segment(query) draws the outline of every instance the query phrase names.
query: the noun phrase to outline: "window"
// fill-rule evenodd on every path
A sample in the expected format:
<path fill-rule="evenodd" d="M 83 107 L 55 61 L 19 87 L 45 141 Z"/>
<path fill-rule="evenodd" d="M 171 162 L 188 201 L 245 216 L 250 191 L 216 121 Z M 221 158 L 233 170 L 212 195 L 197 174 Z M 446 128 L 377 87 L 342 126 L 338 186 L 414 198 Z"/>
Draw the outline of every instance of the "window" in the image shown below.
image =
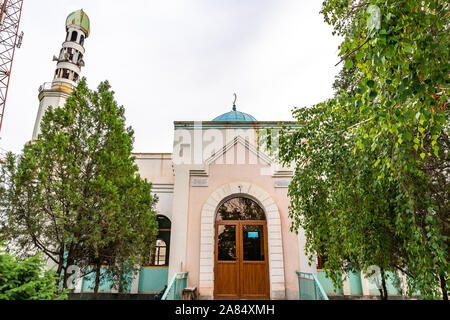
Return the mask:
<path fill-rule="evenodd" d="M 76 42 L 78 37 L 78 33 L 75 31 L 73 31 L 71 36 L 71 40 L 70 41 Z"/>
<path fill-rule="evenodd" d="M 244 261 L 265 261 L 264 242 L 264 225 L 245 225 L 241 228 L 243 228 L 243 246 L 242 248 Z"/>
<path fill-rule="evenodd" d="M 61 49 L 60 53 L 59 58 L 60 61 L 64 60 L 65 54 L 65 49 Z"/>
<path fill-rule="evenodd" d="M 316 268 L 319 269 L 324 269 L 324 265 L 327 260 L 328 260 L 328 256 L 325 254 L 324 255 L 324 250 L 321 250 L 321 251 L 317 253 L 317 263 Z"/>
<path fill-rule="evenodd" d="M 167 258 L 167 246 L 164 240 L 160 239 L 157 239 L 155 247 L 153 253 L 151 257 L 151 265 L 154 266 L 164 266 L 168 264 L 166 264 Z"/>
<path fill-rule="evenodd" d="M 74 56 L 74 50 L 72 48 L 68 48 L 67 53 L 67 61 L 72 61 Z"/>
<path fill-rule="evenodd" d="M 151 253 L 150 252 L 149 266 L 169 266 L 170 241 L 171 223 L 169 219 L 163 216 L 157 216 L 158 226 L 158 234 L 155 241 L 155 245 Z"/>
<path fill-rule="evenodd" d="M 217 214 L 217 221 L 232 220 L 254 220 L 258 221 L 265 220 L 265 214 L 262 208 L 254 201 L 248 198 L 242 197 L 235 197 L 224 202 L 219 208 Z"/>
<path fill-rule="evenodd" d="M 219 225 L 218 228 L 218 261 L 236 261 L 236 225 Z"/>
<path fill-rule="evenodd" d="M 85 38 L 83 35 L 81 35 L 80 40 L 80 44 L 83 46 Z"/>
<path fill-rule="evenodd" d="M 62 69 L 62 73 L 61 77 L 67 79 L 71 78 L 70 77 L 70 72 L 71 74 L 70 70 L 66 69 Z"/>

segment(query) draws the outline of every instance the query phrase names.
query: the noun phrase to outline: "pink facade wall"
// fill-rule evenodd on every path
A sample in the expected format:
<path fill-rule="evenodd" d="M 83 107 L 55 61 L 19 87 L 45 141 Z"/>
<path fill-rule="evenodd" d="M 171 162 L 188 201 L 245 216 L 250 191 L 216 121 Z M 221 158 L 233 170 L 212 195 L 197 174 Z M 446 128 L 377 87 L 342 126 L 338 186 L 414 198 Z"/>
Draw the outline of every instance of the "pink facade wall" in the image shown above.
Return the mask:
<path fill-rule="evenodd" d="M 260 164 L 253 165 L 247 164 L 212 164 L 209 168 L 209 180 L 208 187 L 189 187 L 189 211 L 187 233 L 186 271 L 189 271 L 189 279 L 190 285 L 198 287 L 199 282 L 200 260 L 200 243 L 201 213 L 203 205 L 207 201 L 211 194 L 220 188 L 224 185 L 234 182 L 246 182 L 256 185 L 266 191 L 272 198 L 278 207 L 281 217 L 282 237 L 284 261 L 285 273 L 285 282 L 287 298 L 295 298 L 298 294 L 298 286 L 297 277 L 295 271 L 299 269 L 299 255 L 298 238 L 295 233 L 290 232 L 290 220 L 288 217 L 288 212 L 289 200 L 287 194 L 288 188 L 274 188 L 274 178 L 270 175 L 261 175 L 261 168 L 269 168 L 269 166 Z"/>
<path fill-rule="evenodd" d="M 172 164 L 172 155 L 165 153 L 136 153 L 138 154 L 133 154 L 136 158 L 135 162 L 139 168 L 139 173 L 141 177 L 146 179 L 154 184 L 173 184 L 174 180 Z"/>

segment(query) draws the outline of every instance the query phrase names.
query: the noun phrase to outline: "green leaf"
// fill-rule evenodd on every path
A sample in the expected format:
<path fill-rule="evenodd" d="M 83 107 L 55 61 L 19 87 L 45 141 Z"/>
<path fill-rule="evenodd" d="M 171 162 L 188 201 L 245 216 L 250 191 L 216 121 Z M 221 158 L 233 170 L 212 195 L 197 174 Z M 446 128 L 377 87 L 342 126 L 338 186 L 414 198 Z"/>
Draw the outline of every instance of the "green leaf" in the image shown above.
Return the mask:
<path fill-rule="evenodd" d="M 421 153 L 420 156 L 422 159 L 423 160 L 425 158 L 426 154 L 425 153 Z"/>
<path fill-rule="evenodd" d="M 411 131 L 410 133 L 409 131 L 405 133 L 405 138 L 409 141 L 413 140 L 412 139 L 412 136 Z"/>
<path fill-rule="evenodd" d="M 439 146 L 434 146 L 434 153 L 436 157 L 439 157 Z"/>
<path fill-rule="evenodd" d="M 373 88 L 375 84 L 375 81 L 371 80 L 369 80 L 368 79 L 367 84 L 370 88 Z"/>
<path fill-rule="evenodd" d="M 371 90 L 369 96 L 371 99 L 375 99 L 377 97 L 378 93 L 376 90 Z"/>
<path fill-rule="evenodd" d="M 379 157 L 376 162 L 375 162 L 373 166 L 376 167 L 378 166 L 381 161 L 381 160 Z"/>
<path fill-rule="evenodd" d="M 410 44 L 406 44 L 405 47 L 405 52 L 410 53 L 412 53 L 413 49 L 411 45 Z"/>
<path fill-rule="evenodd" d="M 351 59 L 347 59 L 345 65 L 345 66 L 347 70 L 352 68 L 353 66 L 353 61 Z"/>
<path fill-rule="evenodd" d="M 357 62 L 358 61 L 359 61 L 363 60 L 364 56 L 364 53 L 362 51 L 358 51 L 356 55 Z"/>

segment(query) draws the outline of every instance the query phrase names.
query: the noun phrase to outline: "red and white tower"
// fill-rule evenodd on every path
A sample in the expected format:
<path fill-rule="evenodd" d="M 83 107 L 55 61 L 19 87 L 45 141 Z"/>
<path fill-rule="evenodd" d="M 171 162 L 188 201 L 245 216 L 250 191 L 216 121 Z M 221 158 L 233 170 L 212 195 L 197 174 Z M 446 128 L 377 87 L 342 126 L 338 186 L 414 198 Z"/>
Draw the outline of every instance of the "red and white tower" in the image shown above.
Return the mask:
<path fill-rule="evenodd" d="M 2 127 L 8 90 L 15 50 L 16 47 L 20 47 L 23 36 L 23 32 L 19 36 L 19 27 L 23 3 L 23 0 L 6 0 L 2 1 L 0 0 L 0 76 L 0 133 Z"/>

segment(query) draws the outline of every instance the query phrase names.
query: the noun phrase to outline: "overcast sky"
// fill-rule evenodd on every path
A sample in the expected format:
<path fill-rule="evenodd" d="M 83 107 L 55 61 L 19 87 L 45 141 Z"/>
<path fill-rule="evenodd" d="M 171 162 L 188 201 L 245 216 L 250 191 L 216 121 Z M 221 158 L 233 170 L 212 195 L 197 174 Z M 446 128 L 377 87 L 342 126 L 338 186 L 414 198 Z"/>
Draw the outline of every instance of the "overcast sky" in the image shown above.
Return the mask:
<path fill-rule="evenodd" d="M 38 108 L 38 87 L 45 82 L 51 82 L 56 65 L 51 58 L 58 54 L 65 37 L 65 19 L 72 11 L 83 8 L 91 20 L 91 35 L 86 41 L 85 67 L 82 72 L 91 88 L 96 88 L 100 81 L 107 79 L 116 93 L 116 101 L 125 106 L 127 122 L 135 131 L 135 152 L 172 152 L 173 140 L 173 121 L 208 121 L 232 109 L 233 92 L 238 94 L 237 108 L 261 121 L 293 120 L 291 111 L 294 106 L 309 106 L 333 96 L 332 83 L 341 66 L 336 67 L 339 38 L 332 36 L 331 29 L 320 14 L 322 0 L 57 0 L 25 0 L 20 28 L 25 34 L 22 48 L 16 50 L 0 143 L 1 149 L 20 153 L 24 144 L 31 139 Z"/>

